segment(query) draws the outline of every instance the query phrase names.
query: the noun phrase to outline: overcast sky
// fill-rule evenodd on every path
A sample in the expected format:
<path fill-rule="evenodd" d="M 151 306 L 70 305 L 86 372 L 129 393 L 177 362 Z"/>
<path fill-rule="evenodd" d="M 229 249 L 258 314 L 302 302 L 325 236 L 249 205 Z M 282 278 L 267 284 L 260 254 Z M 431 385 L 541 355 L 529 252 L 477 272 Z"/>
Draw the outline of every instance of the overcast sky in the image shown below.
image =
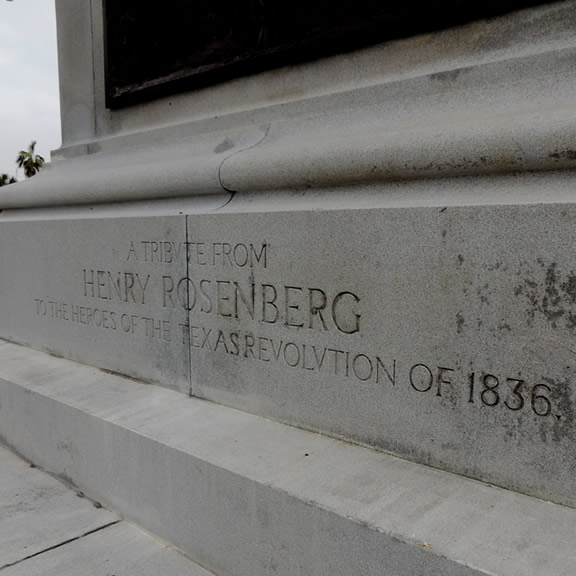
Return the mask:
<path fill-rule="evenodd" d="M 48 161 L 51 151 L 59 147 L 61 143 L 59 109 L 55 9 L 54 0 L 0 0 L 0 173 L 16 174 L 15 158 L 20 150 L 26 149 L 32 140 L 37 140 L 36 150 Z M 24 179 L 23 171 L 18 170 L 18 179 Z"/>

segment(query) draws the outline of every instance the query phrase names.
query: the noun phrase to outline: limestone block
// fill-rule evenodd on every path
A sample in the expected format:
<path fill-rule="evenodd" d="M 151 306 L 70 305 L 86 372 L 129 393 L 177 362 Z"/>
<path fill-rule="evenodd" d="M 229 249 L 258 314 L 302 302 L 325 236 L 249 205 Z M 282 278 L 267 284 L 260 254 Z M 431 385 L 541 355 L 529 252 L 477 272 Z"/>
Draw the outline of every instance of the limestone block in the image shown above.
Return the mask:
<path fill-rule="evenodd" d="M 185 216 L 168 216 L 152 218 L 132 218 L 127 221 L 121 218 L 4 222 L 0 228 L 2 243 L 0 291 L 3 295 L 0 317 L 3 334 L 12 340 L 65 357 L 169 387 L 189 393 L 189 353 L 181 338 L 179 325 L 187 322 L 187 312 L 181 308 L 173 309 L 162 305 L 162 279 L 164 275 L 186 276 Z"/>

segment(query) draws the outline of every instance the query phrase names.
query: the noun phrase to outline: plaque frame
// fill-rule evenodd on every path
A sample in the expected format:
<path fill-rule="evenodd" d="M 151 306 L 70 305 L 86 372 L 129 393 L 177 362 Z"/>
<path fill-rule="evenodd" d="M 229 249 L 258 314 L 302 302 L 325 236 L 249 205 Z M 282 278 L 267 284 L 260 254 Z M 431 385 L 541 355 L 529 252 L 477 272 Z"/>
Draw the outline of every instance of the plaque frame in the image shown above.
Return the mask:
<path fill-rule="evenodd" d="M 114 109 L 212 85 L 239 77 L 342 53 L 380 43 L 446 28 L 483 18 L 491 18 L 514 10 L 551 2 L 551 0 L 505 0 L 496 6 L 471 0 L 437 0 L 423 8 L 414 2 L 387 2 L 383 5 L 372 0 L 357 0 L 335 8 L 324 2 L 317 2 L 298 26 L 290 26 L 299 19 L 286 8 L 287 2 L 272 3 L 267 0 L 245 0 L 241 3 L 224 0 L 211 0 L 198 9 L 198 3 L 190 1 L 172 2 L 180 11 L 180 18 L 162 2 L 162 9 L 152 3 L 143 5 L 129 0 L 103 0 L 104 19 L 104 44 L 106 108 Z M 186 24 L 195 12 L 198 18 L 197 25 L 208 28 L 197 42 L 194 31 L 187 32 Z M 239 7 L 245 7 L 248 16 L 243 15 Z M 220 25 L 217 18 L 227 20 Z"/>

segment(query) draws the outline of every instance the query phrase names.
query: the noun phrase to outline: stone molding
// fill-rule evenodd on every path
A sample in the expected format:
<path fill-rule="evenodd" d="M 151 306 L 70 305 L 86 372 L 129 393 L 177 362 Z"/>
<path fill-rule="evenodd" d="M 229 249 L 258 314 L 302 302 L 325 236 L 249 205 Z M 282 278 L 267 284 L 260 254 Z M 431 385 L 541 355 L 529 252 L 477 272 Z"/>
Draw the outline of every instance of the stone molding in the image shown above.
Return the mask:
<path fill-rule="evenodd" d="M 101 43 L 86 44 L 83 38 L 99 38 L 102 26 L 98 3 L 59 1 L 59 27 L 63 144 L 49 170 L 2 193 L 0 208 L 97 204 L 239 192 L 301 190 L 361 185 L 400 180 L 570 169 L 576 166 L 574 90 L 576 43 L 573 32 L 576 21 L 575 1 L 560 2 L 477 22 L 438 33 L 393 42 L 341 56 L 243 78 L 225 84 L 116 111 L 105 109 Z"/>

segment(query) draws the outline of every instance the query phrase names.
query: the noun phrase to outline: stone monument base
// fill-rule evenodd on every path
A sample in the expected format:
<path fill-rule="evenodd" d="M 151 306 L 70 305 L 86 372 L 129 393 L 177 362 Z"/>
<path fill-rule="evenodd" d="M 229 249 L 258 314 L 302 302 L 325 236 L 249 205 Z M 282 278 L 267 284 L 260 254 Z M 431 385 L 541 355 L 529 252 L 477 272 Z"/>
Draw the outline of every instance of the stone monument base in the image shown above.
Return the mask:
<path fill-rule="evenodd" d="M 63 144 L 50 165 L 37 176 L 2 190 L 0 205 L 0 440 L 17 452 L 181 550 L 217 576 L 465 576 L 573 576 L 576 559 L 573 538 L 576 521 L 576 388 L 574 381 L 576 318 L 575 87 L 576 69 L 576 1 L 554 2 L 432 33 L 424 34 L 114 110 L 106 107 L 102 2 L 58 0 Z"/>

